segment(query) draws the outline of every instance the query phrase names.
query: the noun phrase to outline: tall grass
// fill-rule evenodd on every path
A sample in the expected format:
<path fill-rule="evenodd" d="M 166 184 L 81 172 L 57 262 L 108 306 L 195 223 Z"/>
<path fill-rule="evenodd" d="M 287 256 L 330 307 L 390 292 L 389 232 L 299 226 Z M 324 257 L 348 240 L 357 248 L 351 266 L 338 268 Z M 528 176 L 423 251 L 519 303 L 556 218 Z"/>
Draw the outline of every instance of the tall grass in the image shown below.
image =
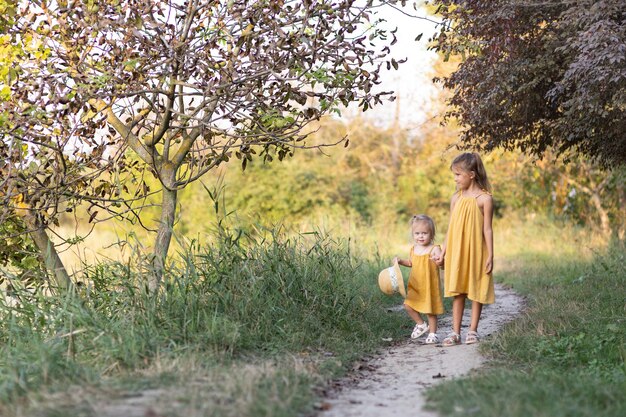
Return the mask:
<path fill-rule="evenodd" d="M 335 240 L 321 233 L 293 236 L 279 229 L 260 230 L 254 236 L 220 228 L 214 244 L 205 247 L 190 241 L 167 272 L 162 290 L 156 295 L 149 295 L 144 288 L 142 278 L 130 265 L 113 262 L 97 264 L 85 270 L 84 283 L 74 295 L 50 296 L 16 289 L 15 298 L 0 304 L 0 403 L 9 404 L 39 389 L 63 389 L 69 383 L 97 383 L 104 375 L 113 376 L 147 368 L 165 358 L 171 362 L 186 355 L 202 355 L 205 363 L 270 358 L 287 353 L 333 358 L 338 362 L 352 359 L 380 344 L 382 337 L 394 336 L 401 331 L 404 317 L 386 314 L 383 307 L 400 301 L 383 296 L 376 288 L 376 276 L 381 265 L 357 260 L 351 252 L 349 242 Z"/>

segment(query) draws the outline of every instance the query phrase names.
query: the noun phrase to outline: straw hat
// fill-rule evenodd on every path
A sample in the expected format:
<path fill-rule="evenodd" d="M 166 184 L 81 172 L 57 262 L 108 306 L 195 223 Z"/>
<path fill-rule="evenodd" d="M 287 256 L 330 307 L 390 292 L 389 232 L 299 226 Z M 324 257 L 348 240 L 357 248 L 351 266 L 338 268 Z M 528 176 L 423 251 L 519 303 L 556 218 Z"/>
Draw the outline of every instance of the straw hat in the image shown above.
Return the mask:
<path fill-rule="evenodd" d="M 378 279 L 378 283 L 380 288 L 382 292 L 388 295 L 391 295 L 398 292 L 406 299 L 406 295 L 403 276 L 398 264 L 396 260 L 392 266 L 383 270 L 379 274 Z"/>

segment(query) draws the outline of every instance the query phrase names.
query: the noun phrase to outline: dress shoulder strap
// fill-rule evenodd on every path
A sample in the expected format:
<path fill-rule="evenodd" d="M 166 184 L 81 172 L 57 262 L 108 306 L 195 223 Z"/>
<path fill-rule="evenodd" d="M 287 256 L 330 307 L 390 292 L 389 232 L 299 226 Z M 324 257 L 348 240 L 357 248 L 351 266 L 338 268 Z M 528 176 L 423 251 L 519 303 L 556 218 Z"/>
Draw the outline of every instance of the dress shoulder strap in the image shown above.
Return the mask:
<path fill-rule="evenodd" d="M 429 255 L 433 253 L 432 252 L 435 248 L 439 247 L 440 249 L 440 245 L 433 245 L 429 251 L 428 253 Z"/>
<path fill-rule="evenodd" d="M 482 189 L 480 193 L 474 197 L 477 198 L 483 195 L 487 195 L 491 196 L 493 194 L 488 191 L 483 189 Z"/>

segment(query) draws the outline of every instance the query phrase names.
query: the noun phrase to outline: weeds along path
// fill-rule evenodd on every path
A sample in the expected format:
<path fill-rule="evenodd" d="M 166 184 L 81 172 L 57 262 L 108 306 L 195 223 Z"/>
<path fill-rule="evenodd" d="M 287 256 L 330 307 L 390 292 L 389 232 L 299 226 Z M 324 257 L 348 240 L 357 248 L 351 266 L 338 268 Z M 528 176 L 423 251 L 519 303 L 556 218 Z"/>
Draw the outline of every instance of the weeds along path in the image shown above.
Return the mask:
<path fill-rule="evenodd" d="M 381 354 L 355 366 L 355 370 L 351 375 L 336 382 L 320 406 L 324 411 L 319 412 L 317 417 L 393 417 L 401 416 L 424 417 L 434 417 L 438 414 L 422 409 L 425 403 L 423 393 L 426 388 L 441 381 L 464 375 L 482 365 L 485 361 L 478 351 L 478 345 L 462 345 L 446 348 L 439 345 L 433 346 L 420 343 L 423 337 L 418 341 L 411 341 L 407 333 L 407 340 L 389 348 Z M 512 320 L 521 312 L 524 305 L 523 299 L 513 291 L 500 285 L 496 285 L 496 304 L 484 306 L 479 327 L 480 337 L 486 337 L 495 332 L 505 323 Z M 451 329 L 451 316 L 447 315 L 440 320 L 438 333 L 441 341 Z M 461 337 L 463 341 L 468 328 L 470 311 L 466 307 Z"/>

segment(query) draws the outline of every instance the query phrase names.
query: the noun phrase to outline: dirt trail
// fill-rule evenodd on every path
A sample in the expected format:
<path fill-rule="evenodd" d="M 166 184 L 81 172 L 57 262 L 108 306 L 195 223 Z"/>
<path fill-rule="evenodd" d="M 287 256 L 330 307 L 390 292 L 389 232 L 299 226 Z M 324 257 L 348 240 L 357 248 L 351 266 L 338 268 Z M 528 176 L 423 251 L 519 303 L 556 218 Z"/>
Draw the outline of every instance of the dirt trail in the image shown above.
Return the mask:
<path fill-rule="evenodd" d="M 389 348 L 381 354 L 368 360 L 362 368 L 337 383 L 337 389 L 328 393 L 318 417 L 393 417 L 409 415 L 416 417 L 434 417 L 438 414 L 421 409 L 424 404 L 423 392 L 428 387 L 439 382 L 463 375 L 483 364 L 485 360 L 478 352 L 478 345 L 463 345 L 446 348 L 422 344 L 423 336 L 418 342 L 409 340 L 407 334 L 407 341 Z M 510 289 L 496 284 L 496 303 L 484 307 L 478 332 L 483 338 L 495 332 L 505 323 L 515 318 L 523 309 L 523 299 Z M 438 333 L 441 341 L 451 329 L 451 316 L 446 316 L 440 320 Z M 464 326 L 469 325 L 469 311 L 466 309 L 463 321 Z M 463 326 L 461 335 L 463 341 L 468 328 Z"/>

